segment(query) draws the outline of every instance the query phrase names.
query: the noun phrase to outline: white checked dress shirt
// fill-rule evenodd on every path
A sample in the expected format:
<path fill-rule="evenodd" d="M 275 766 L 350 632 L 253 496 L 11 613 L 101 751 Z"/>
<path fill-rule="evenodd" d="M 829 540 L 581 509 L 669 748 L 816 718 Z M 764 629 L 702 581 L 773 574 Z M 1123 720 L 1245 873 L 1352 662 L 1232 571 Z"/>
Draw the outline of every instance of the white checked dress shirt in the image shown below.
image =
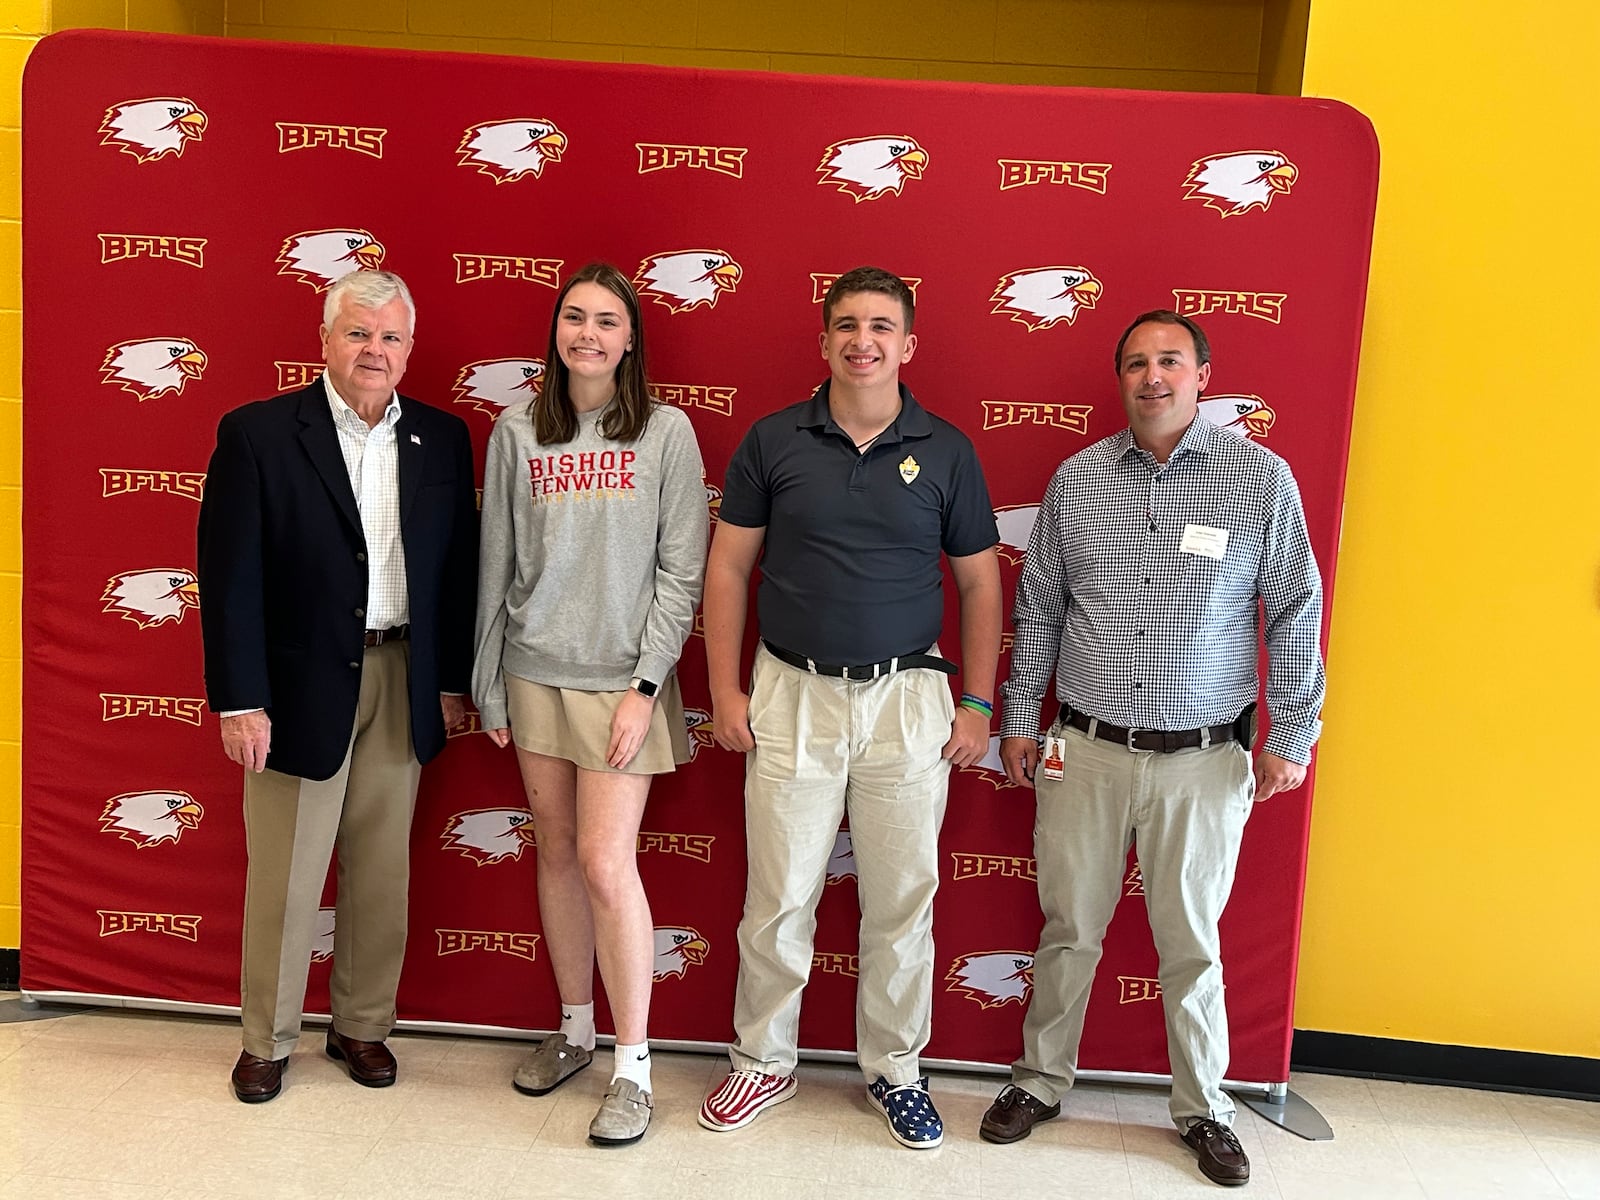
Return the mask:
<path fill-rule="evenodd" d="M 1010 677 L 1003 687 L 1002 736 L 1036 736 L 1045 688 L 1054 670 L 1057 700 L 1101 721 L 1133 729 L 1180 731 L 1231 722 L 1257 697 L 1262 613 L 1269 664 L 1266 698 L 1272 724 L 1263 749 L 1305 765 L 1321 729 L 1319 715 L 1325 687 L 1320 648 L 1322 593 L 1297 486 L 1286 463 L 1272 452 L 1196 417 L 1165 465 L 1137 446 L 1130 429 L 1102 440 L 1066 460 L 1051 479 L 1033 529 L 1016 595 Z M 1189 524 L 1228 532 L 1225 550 L 1219 559 L 1181 549 Z"/>
<path fill-rule="evenodd" d="M 397 395 L 392 393 L 381 419 L 372 427 L 341 399 L 324 371 L 323 380 L 335 429 L 361 520 L 367 548 L 369 577 L 365 624 L 367 629 L 386 629 L 410 621 L 404 550 L 400 526 L 397 439 L 395 428 L 401 414 Z"/>

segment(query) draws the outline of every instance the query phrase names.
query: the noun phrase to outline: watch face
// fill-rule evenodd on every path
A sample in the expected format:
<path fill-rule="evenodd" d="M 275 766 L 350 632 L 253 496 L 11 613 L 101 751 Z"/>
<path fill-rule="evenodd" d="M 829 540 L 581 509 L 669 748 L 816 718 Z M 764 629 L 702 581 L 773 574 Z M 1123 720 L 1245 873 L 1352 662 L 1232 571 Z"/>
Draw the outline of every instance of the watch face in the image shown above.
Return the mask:
<path fill-rule="evenodd" d="M 640 694 L 648 698 L 652 698 L 657 694 L 658 688 L 656 683 L 640 678 L 633 679 L 632 687 Z"/>

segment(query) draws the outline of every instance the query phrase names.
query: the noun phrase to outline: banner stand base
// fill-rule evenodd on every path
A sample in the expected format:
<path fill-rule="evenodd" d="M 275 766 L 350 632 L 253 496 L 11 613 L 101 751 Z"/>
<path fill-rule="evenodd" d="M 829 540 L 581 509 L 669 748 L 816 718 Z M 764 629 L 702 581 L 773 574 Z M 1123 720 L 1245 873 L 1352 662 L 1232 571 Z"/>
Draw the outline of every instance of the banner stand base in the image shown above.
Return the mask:
<path fill-rule="evenodd" d="M 1328 1122 L 1312 1104 L 1284 1085 L 1272 1085 L 1264 1096 L 1245 1094 L 1240 1096 L 1241 1100 L 1265 1120 L 1306 1140 L 1333 1140 L 1334 1134 Z"/>

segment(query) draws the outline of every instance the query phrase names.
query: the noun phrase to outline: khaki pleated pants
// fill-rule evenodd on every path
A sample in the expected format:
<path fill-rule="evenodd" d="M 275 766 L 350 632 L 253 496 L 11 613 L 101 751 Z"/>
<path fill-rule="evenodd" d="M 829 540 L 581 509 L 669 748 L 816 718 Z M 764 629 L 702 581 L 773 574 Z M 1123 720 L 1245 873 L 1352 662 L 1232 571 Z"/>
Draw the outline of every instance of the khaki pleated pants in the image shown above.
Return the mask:
<path fill-rule="evenodd" d="M 1035 847 L 1039 893 L 1045 921 L 1033 969 L 1034 988 L 1023 1028 L 1023 1054 L 1013 1065 L 1012 1081 L 1049 1105 L 1072 1086 L 1091 984 L 1101 957 L 1103 936 L 1120 898 L 1128 848 L 1135 844 L 1156 949 L 1173 1086 L 1169 1111 L 1181 1131 L 1191 1118 L 1209 1118 L 1231 1125 L 1236 1108 L 1221 1087 L 1230 1057 L 1218 923 L 1231 891 L 1242 834 L 1254 801 L 1254 780 L 1250 756 L 1236 741 L 1162 755 L 1133 751 L 1059 724 L 1050 731 L 1065 739 L 1063 780 L 1036 779 Z"/>
<path fill-rule="evenodd" d="M 896 1086 L 919 1078 L 919 1056 L 929 1040 L 933 967 L 932 912 L 938 881 L 938 839 L 945 809 L 949 768 L 940 751 L 949 737 L 954 706 L 944 674 L 912 669 L 863 683 L 817 676 L 785 665 L 759 647 L 752 677 L 750 720 L 757 747 L 747 757 L 746 802 L 748 877 L 744 914 L 738 930 L 740 964 L 734 1012 L 736 1039 L 729 1051 L 735 1067 L 787 1075 L 795 1069 L 800 998 L 811 969 L 817 908 L 841 820 L 848 815 L 857 871 L 861 913 L 856 1018 L 858 1062 L 869 1080 L 881 1077 Z"/>
<path fill-rule="evenodd" d="M 244 806 L 248 861 L 241 971 L 243 1048 L 259 1058 L 286 1058 L 298 1039 L 318 911 L 331 855 L 337 847 L 338 861 L 331 1004 L 334 1029 L 346 1037 L 370 1042 L 386 1039 L 396 1019 L 396 993 L 406 947 L 410 831 L 420 774 L 411 739 L 407 683 L 409 645 L 403 641 L 365 649 L 357 717 L 344 763 L 330 780 L 314 781 L 270 771 L 246 772 Z"/>

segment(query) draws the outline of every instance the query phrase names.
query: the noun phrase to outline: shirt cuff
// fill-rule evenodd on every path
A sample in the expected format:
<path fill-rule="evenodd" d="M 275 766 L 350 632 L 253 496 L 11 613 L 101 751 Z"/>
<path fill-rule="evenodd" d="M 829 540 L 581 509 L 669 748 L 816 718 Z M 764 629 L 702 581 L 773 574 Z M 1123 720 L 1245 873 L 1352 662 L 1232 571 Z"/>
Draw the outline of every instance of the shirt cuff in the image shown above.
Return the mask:
<path fill-rule="evenodd" d="M 229 710 L 218 713 L 219 718 L 227 718 L 232 717 L 260 712 L 264 712 L 264 708 L 256 708 L 240 710 Z"/>

